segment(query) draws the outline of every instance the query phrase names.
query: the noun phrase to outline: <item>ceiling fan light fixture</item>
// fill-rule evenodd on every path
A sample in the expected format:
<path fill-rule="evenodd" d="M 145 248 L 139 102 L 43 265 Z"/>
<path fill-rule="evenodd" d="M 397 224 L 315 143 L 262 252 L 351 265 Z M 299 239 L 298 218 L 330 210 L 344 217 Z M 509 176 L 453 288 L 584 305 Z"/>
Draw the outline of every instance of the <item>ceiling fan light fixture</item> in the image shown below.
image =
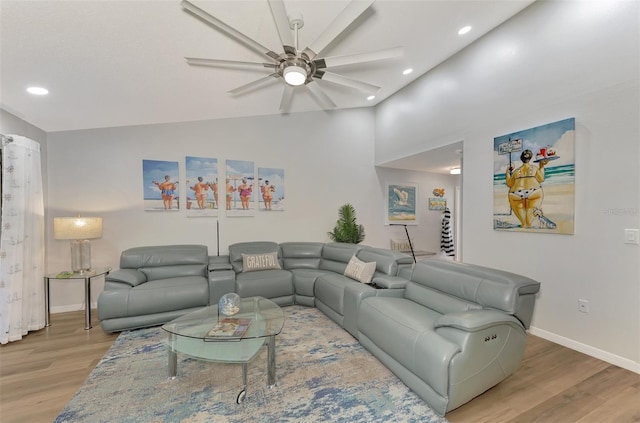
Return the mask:
<path fill-rule="evenodd" d="M 307 73 L 306 69 L 300 66 L 296 65 L 291 65 L 286 67 L 283 71 L 283 76 L 287 84 L 294 86 L 299 86 L 304 84 L 307 79 Z"/>

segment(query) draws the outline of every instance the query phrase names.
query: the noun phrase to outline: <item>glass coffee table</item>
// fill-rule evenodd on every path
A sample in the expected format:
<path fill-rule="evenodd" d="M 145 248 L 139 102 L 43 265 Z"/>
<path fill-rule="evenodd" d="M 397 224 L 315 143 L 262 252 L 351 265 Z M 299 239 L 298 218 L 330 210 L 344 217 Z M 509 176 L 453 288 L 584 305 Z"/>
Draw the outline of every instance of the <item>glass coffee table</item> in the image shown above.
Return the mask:
<path fill-rule="evenodd" d="M 275 338 L 282 330 L 284 323 L 284 314 L 281 308 L 275 303 L 263 297 L 250 297 L 241 299 L 240 309 L 238 313 L 229 317 L 249 324 L 243 334 L 224 336 L 212 335 L 210 331 L 227 317 L 218 311 L 218 305 L 209 306 L 182 316 L 162 326 L 168 334 L 167 348 L 169 377 L 174 379 L 177 375 L 177 353 L 184 354 L 199 360 L 228 363 L 238 363 L 242 365 L 242 389 L 235 400 L 239 405 L 246 397 L 247 375 L 247 365 L 257 354 L 266 342 L 267 348 L 267 387 L 274 387 L 276 383 L 276 359 Z"/>

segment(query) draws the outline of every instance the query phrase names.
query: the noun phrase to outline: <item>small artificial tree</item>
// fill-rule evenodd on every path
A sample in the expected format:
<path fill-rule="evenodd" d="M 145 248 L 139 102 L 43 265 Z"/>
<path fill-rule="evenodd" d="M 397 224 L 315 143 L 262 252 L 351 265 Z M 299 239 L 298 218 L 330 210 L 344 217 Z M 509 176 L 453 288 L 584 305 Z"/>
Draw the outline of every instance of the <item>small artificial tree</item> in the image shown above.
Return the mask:
<path fill-rule="evenodd" d="M 339 208 L 339 218 L 333 231 L 334 232 L 328 232 L 328 235 L 332 241 L 357 244 L 363 241 L 365 237 L 364 228 L 363 226 L 356 223 L 355 209 L 352 205 L 347 203 Z"/>

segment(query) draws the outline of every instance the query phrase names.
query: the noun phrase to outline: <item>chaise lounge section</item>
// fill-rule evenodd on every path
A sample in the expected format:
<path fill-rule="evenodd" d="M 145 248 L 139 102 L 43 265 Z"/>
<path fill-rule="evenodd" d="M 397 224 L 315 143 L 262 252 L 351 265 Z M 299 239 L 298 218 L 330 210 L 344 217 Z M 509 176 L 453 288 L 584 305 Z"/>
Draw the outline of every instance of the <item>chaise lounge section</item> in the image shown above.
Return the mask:
<path fill-rule="evenodd" d="M 395 298 L 383 297 L 367 298 L 362 301 L 358 317 L 358 338 L 361 344 L 379 359 L 437 412 L 442 415 L 462 405 L 502 381 L 519 367 L 524 351 L 526 335 L 531 319 L 535 300 L 540 284 L 526 277 L 490 268 L 441 260 L 428 260 L 416 264 L 402 296 Z"/>

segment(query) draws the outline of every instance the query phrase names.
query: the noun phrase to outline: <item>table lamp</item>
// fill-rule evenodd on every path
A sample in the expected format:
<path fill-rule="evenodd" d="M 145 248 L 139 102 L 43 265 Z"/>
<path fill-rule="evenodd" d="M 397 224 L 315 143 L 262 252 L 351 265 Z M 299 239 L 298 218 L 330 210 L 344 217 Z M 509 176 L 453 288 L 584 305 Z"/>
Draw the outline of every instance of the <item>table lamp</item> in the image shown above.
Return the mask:
<path fill-rule="evenodd" d="M 68 217 L 54 218 L 54 236 L 56 240 L 71 240 L 71 264 L 73 272 L 83 273 L 91 269 L 91 250 L 90 239 L 100 238 L 102 235 L 102 218 L 88 217 L 79 217 Z"/>

